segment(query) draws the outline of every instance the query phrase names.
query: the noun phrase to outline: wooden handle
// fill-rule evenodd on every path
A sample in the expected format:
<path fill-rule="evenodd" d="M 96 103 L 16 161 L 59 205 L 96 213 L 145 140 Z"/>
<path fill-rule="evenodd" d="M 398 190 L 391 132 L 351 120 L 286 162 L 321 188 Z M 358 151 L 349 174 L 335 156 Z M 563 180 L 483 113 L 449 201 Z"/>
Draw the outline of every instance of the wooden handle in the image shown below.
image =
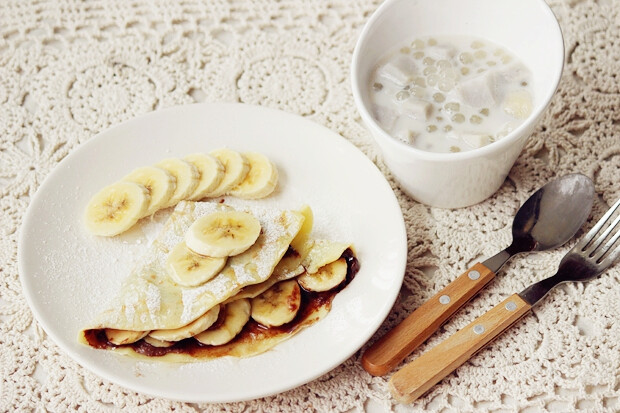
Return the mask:
<path fill-rule="evenodd" d="M 489 282 L 494 278 L 495 274 L 481 263 L 477 263 L 453 281 L 412 313 L 398 325 L 367 349 L 362 358 L 362 366 L 369 373 L 376 376 L 384 375 L 393 369 L 402 361 L 416 348 L 435 332 L 445 321 L 468 301 Z"/>
<path fill-rule="evenodd" d="M 527 312 L 532 307 L 518 295 L 514 294 L 467 326 L 401 369 L 393 375 L 389 382 L 389 388 L 394 398 L 403 403 L 410 403 L 419 397 L 466 361 L 475 353 L 495 338 Z"/>

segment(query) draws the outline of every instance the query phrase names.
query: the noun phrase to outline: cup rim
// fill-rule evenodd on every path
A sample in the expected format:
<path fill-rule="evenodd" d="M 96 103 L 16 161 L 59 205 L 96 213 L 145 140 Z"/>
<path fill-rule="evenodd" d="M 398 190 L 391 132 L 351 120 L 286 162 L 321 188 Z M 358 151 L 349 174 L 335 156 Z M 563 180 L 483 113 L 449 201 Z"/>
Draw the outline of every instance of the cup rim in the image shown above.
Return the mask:
<path fill-rule="evenodd" d="M 500 140 L 476 149 L 453 153 L 424 151 L 391 136 L 378 124 L 365 105 L 361 96 L 359 74 L 360 62 L 362 58 L 361 50 L 369 35 L 370 31 L 377 21 L 393 4 L 403 0 L 385 0 L 375 11 L 368 20 L 360 33 L 352 56 L 351 73 L 351 85 L 353 96 L 357 109 L 365 123 L 371 130 L 373 136 L 379 136 L 389 144 L 393 145 L 420 159 L 431 161 L 453 161 L 482 157 L 500 151 L 511 144 L 521 136 L 523 131 L 537 122 L 550 103 L 557 90 L 563 71 L 565 57 L 564 38 L 559 22 L 548 4 L 543 0 L 532 0 L 537 2 L 543 13 L 547 14 L 553 24 L 556 34 L 553 41 L 561 52 L 562 58 L 551 79 L 552 86 L 544 96 L 537 108 L 516 128 Z"/>

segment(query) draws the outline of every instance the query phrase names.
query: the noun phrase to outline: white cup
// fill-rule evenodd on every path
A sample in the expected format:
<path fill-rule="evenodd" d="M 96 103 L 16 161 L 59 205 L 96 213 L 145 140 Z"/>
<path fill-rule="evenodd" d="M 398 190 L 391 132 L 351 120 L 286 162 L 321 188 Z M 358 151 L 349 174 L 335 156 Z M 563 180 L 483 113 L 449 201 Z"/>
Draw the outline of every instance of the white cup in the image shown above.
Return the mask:
<path fill-rule="evenodd" d="M 543 0 L 387 0 L 373 14 L 362 31 L 354 51 L 351 72 L 353 94 L 357 109 L 383 154 L 386 163 L 402 190 L 414 199 L 429 206 L 448 208 L 464 207 L 478 203 L 489 197 L 499 189 L 554 94 L 562 73 L 564 58 L 563 38 L 558 22 L 550 9 Z M 502 139 L 478 149 L 456 153 L 438 153 L 423 151 L 392 137 L 381 128 L 369 111 L 370 105 L 369 87 L 371 77 L 379 60 L 396 47 L 417 37 L 437 36 L 462 35 L 484 38 L 509 50 L 531 70 L 534 96 L 532 113 L 521 125 Z"/>

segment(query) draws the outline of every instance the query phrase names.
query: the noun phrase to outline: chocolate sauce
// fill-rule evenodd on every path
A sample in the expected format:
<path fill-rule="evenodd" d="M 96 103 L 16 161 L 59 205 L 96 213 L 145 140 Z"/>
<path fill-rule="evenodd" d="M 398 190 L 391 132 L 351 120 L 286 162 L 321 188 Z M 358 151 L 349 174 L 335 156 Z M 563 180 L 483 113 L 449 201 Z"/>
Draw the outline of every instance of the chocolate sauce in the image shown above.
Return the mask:
<path fill-rule="evenodd" d="M 347 275 L 345 281 L 329 291 L 321 292 L 312 292 L 300 288 L 301 296 L 301 302 L 300 307 L 294 319 L 288 323 L 280 326 L 266 327 L 251 319 L 246 324 L 240 333 L 231 342 L 216 346 L 205 345 L 192 338 L 182 340 L 169 347 L 156 347 L 149 344 L 142 339 L 135 343 L 119 346 L 109 342 L 103 329 L 85 331 L 84 336 L 90 346 L 99 349 L 112 349 L 122 347 L 130 347 L 137 353 L 151 357 L 159 357 L 171 353 L 180 353 L 203 359 L 207 359 L 230 355 L 235 355 L 234 350 L 241 345 L 250 345 L 265 339 L 291 335 L 300 329 L 317 321 L 313 318 L 319 309 L 323 308 L 330 309 L 334 297 L 351 282 L 359 270 L 360 264 L 351 249 L 347 249 L 341 257 L 346 259 L 347 265 Z M 223 324 L 225 316 L 225 311 L 221 311 L 213 327 Z"/>

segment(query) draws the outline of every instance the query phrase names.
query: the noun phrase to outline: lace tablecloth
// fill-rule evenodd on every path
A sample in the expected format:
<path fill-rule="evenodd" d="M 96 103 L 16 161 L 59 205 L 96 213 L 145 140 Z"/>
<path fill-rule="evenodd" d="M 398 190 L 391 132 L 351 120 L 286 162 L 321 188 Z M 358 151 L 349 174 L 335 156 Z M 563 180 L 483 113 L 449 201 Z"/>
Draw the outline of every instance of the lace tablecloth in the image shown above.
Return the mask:
<path fill-rule="evenodd" d="M 374 340 L 478 259 L 492 255 L 510 242 L 512 216 L 529 194 L 552 178 L 570 172 L 583 172 L 594 180 L 598 196 L 591 216 L 598 217 L 620 194 L 620 4 L 615 0 L 600 1 L 554 0 L 550 3 L 562 26 L 567 52 L 564 75 L 551 105 L 499 192 L 479 205 L 457 210 L 432 209 L 412 201 L 397 188 L 354 107 L 349 84 L 349 64 L 358 33 L 379 2 L 370 0 L 255 1 L 249 0 L 92 0 L 8 0 L 0 3 L 0 364 L 0 410 L 5 411 L 281 411 L 346 411 L 350 410 L 539 412 L 561 411 L 620 412 L 620 265 L 589 283 L 562 285 L 508 332 L 410 406 L 397 405 L 390 399 L 385 378 L 373 378 L 360 367 L 360 352 L 329 373 L 302 387 L 263 400 L 221 405 L 195 405 L 147 397 L 101 379 L 77 365 L 50 340 L 34 320 L 22 293 L 17 265 L 17 243 L 22 218 L 37 187 L 60 160 L 98 132 L 132 117 L 170 106 L 205 101 L 231 101 L 268 106 L 299 114 L 338 132 L 364 152 L 383 171 L 395 190 L 406 220 L 409 252 L 405 280 L 400 298 Z M 571 243 L 559 250 L 521 257 L 508 263 L 497 280 L 410 357 L 415 358 L 512 293 L 551 274 Z"/>

